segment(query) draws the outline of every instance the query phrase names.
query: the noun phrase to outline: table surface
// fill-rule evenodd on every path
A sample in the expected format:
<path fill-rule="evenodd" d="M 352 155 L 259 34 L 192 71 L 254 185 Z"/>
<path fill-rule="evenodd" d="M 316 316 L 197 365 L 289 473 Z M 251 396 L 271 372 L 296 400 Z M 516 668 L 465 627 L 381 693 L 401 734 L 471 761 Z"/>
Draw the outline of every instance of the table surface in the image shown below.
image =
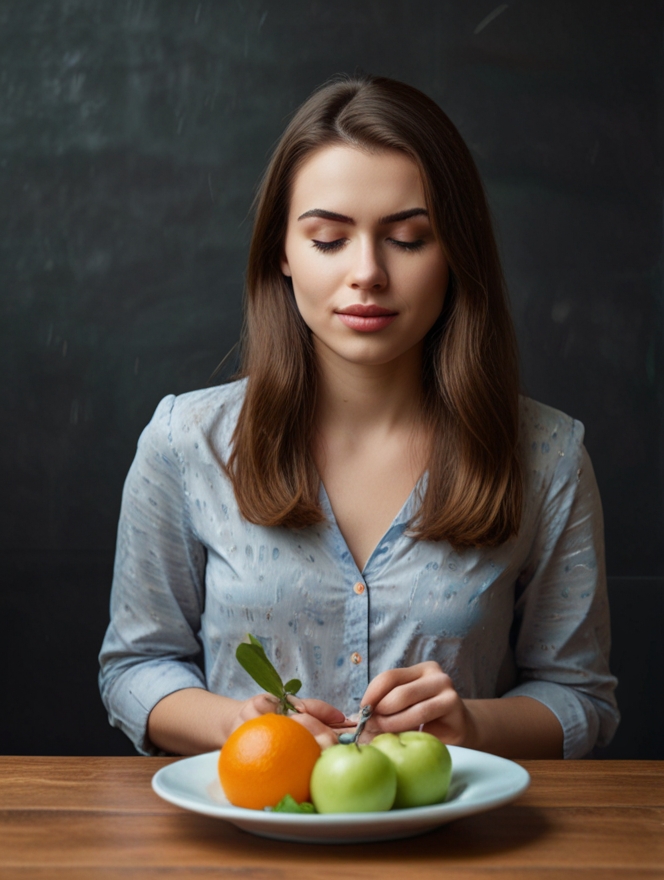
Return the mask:
<path fill-rule="evenodd" d="M 0 876 L 3 880 L 39 878 L 104 880 L 159 877 L 205 880 L 233 877 L 284 880 L 349 880 L 443 878 L 533 880 L 556 880 L 664 877 L 664 761 L 520 761 L 533 777 L 530 789 L 512 804 L 453 822 L 419 837 L 394 842 L 346 845 L 316 845 L 279 842 L 252 836 L 223 821 L 182 810 L 161 800 L 151 791 L 151 776 L 172 759 L 132 757 L 0 757 Z"/>

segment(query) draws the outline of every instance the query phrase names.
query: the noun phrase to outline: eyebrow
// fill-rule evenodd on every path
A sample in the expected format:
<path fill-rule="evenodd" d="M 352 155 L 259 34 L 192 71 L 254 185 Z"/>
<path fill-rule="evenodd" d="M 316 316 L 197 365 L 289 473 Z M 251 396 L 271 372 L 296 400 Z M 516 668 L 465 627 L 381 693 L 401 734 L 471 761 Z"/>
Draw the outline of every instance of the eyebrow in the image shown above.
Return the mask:
<path fill-rule="evenodd" d="M 355 225 L 354 219 L 342 214 L 322 209 L 311 209 L 298 217 L 298 221 L 312 217 Z M 418 207 L 388 215 L 379 219 L 379 225 L 385 225 L 406 220 L 416 216 L 423 216 L 428 217 L 429 215 L 426 209 Z"/>

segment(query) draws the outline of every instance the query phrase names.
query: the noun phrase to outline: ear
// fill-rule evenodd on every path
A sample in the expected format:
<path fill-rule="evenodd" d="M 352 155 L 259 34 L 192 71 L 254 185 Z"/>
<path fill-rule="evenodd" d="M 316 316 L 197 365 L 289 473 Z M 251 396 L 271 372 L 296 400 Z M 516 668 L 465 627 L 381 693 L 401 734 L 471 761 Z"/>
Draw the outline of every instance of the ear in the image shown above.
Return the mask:
<path fill-rule="evenodd" d="M 287 277 L 292 277 L 292 275 L 286 255 L 285 256 L 285 252 L 282 256 L 280 263 L 281 270 L 283 275 Z"/>

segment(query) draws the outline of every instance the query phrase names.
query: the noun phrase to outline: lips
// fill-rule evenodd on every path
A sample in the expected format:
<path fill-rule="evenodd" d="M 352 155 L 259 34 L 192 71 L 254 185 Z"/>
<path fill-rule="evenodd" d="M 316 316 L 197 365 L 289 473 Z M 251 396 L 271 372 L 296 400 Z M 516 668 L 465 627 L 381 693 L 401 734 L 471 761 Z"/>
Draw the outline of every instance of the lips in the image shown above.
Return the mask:
<path fill-rule="evenodd" d="M 372 304 L 354 304 L 336 312 L 341 322 L 351 329 L 360 332 L 374 332 L 382 330 L 392 323 L 398 316 L 398 312 Z"/>
<path fill-rule="evenodd" d="M 337 310 L 337 314 L 343 314 L 366 318 L 389 316 L 396 316 L 398 312 L 372 304 L 354 304 L 343 309 Z"/>

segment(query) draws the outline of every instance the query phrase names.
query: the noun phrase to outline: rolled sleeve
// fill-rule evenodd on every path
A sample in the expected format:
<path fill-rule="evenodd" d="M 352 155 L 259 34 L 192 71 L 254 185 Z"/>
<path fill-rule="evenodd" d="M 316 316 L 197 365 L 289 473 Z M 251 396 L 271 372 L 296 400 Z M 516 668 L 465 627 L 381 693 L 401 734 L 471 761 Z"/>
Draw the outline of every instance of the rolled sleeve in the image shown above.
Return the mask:
<path fill-rule="evenodd" d="M 108 711 L 110 723 L 126 733 L 141 754 L 157 754 L 146 735 L 148 715 L 156 703 L 169 694 L 184 688 L 206 686 L 201 664 L 200 624 L 204 598 L 205 549 L 192 531 L 180 460 L 172 447 L 170 425 L 175 398 L 171 396 L 163 399 L 139 440 L 137 453 L 124 486 L 111 597 L 111 620 L 101 649 L 99 682 L 102 699 Z"/>
<path fill-rule="evenodd" d="M 562 450 L 543 506 L 529 562 L 517 585 L 515 612 L 515 659 L 519 674 L 517 685 L 502 696 L 529 696 L 546 705 L 560 721 L 564 734 L 564 758 L 579 758 L 610 741 L 620 720 L 614 694 L 616 680 L 609 671 L 610 629 L 604 557 L 603 520 L 600 499 L 592 466 L 583 444 L 583 426 L 575 421 L 566 447 Z"/>

